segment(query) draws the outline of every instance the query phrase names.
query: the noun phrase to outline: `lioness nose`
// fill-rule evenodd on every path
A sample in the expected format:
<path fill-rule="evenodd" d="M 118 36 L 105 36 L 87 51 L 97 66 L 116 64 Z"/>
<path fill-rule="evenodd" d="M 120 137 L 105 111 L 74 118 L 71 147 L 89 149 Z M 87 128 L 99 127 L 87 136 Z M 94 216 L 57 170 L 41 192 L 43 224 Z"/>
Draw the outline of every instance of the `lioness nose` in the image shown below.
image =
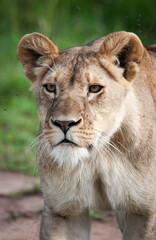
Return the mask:
<path fill-rule="evenodd" d="M 81 119 L 79 119 L 79 120 L 75 122 L 75 121 L 72 120 L 68 121 L 63 121 L 57 120 L 53 121 L 52 119 L 52 122 L 53 124 L 58 127 L 66 134 L 66 133 L 69 129 L 70 127 L 78 125 L 81 121 Z"/>

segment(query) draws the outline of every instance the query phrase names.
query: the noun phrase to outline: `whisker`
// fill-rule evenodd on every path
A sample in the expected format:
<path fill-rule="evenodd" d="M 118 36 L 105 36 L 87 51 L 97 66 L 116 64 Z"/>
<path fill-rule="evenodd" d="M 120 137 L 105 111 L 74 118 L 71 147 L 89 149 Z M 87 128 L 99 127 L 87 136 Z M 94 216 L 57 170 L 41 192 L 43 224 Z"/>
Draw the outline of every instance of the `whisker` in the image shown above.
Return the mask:
<path fill-rule="evenodd" d="M 95 149 L 97 150 L 101 157 L 101 154 L 103 158 L 103 154 L 104 156 L 107 152 L 112 158 L 111 152 L 112 152 L 110 148 L 109 149 L 107 145 L 104 145 L 103 147 L 103 141 L 100 139 L 99 139 L 97 144 L 94 145 Z M 93 140 L 96 140 L 95 136 Z"/>
<path fill-rule="evenodd" d="M 105 143 L 113 148 L 121 154 L 122 154 L 122 153 L 112 141 L 107 139 L 109 137 L 106 135 L 101 134 L 99 137 L 96 133 L 96 136 L 103 139 Z M 101 132 L 96 129 L 94 129 L 95 131 L 101 133 Z"/>
<path fill-rule="evenodd" d="M 54 59 L 52 59 L 53 61 L 53 65 L 56 71 L 58 70 L 55 63 Z"/>
<path fill-rule="evenodd" d="M 47 140 L 48 139 L 44 138 L 39 142 L 37 144 L 39 149 L 41 146 L 41 145 L 47 142 Z"/>
<path fill-rule="evenodd" d="M 40 67 L 41 66 L 45 67 L 44 66 L 48 67 L 51 72 L 55 72 L 53 70 L 48 64 L 44 63 L 40 63 Z"/>
<path fill-rule="evenodd" d="M 113 142 L 109 141 L 111 142 L 108 142 L 106 143 L 112 147 L 121 154 L 122 154 L 122 153 Z"/>
<path fill-rule="evenodd" d="M 127 151 L 128 151 L 126 147 L 118 141 L 116 142 Z"/>
<path fill-rule="evenodd" d="M 34 176 L 37 170 L 37 168 L 36 164 L 35 164 L 32 174 Z"/>
<path fill-rule="evenodd" d="M 102 148 L 103 149 L 101 150 L 106 152 L 107 149 L 107 153 L 112 156 L 112 153 L 114 156 L 114 153 L 110 147 L 108 146 L 110 146 L 115 150 L 121 154 L 123 153 L 117 148 L 117 147 L 114 143 L 109 140 L 108 141 L 108 136 L 104 135 L 101 134 L 99 137 L 99 135 L 95 133 L 95 136 L 98 138 L 94 140 L 97 142 L 96 145 L 97 147 L 99 143 L 100 144 Z M 98 129 L 97 132 L 99 132 Z"/>
<path fill-rule="evenodd" d="M 38 153 L 40 154 L 37 159 L 37 161 L 41 161 L 40 160 L 46 148 L 49 143 L 48 141 L 47 141 L 44 146 L 43 149 Z"/>
<path fill-rule="evenodd" d="M 34 139 L 33 140 L 26 149 L 26 152 L 31 150 L 37 143 L 36 142 L 40 137 L 44 135 L 44 133 L 42 133 Z"/>

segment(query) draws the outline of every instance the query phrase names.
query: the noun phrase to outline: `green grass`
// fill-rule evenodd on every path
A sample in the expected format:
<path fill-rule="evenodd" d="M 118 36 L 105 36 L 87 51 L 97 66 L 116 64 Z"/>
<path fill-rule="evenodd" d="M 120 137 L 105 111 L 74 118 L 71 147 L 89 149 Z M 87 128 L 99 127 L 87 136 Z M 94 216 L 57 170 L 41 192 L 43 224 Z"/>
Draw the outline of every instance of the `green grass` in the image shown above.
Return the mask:
<path fill-rule="evenodd" d="M 16 54 L 17 44 L 19 40 L 19 36 L 14 33 L 6 33 L 1 37 L 0 41 L 2 48 L 2 54 L 3 58 L 0 58 L 1 69 L 0 74 L 0 169 L 5 169 L 26 172 L 32 175 L 36 175 L 35 148 L 31 150 L 27 151 L 28 147 L 37 135 L 39 124 L 38 120 L 36 104 L 35 99 L 33 95 L 29 90 L 31 85 L 24 75 L 23 70 L 21 65 L 18 61 Z"/>
<path fill-rule="evenodd" d="M 2 79 L 0 89 L 0 159 L 0 169 L 4 169 L 20 171 L 26 172 L 32 174 L 36 174 L 35 167 L 35 149 L 30 150 L 32 151 L 27 151 L 28 146 L 29 146 L 37 134 L 38 128 L 39 126 L 37 112 L 35 98 L 29 90 L 30 85 L 24 76 L 21 66 L 17 63 L 17 59 L 15 63 L 8 66 L 4 64 L 2 69 L 6 70 L 4 75 L 2 72 Z"/>
<path fill-rule="evenodd" d="M 14 170 L 20 170 L 26 172 L 33 173 L 32 171 L 35 165 L 35 154 L 32 149 L 32 151 L 27 151 L 27 148 L 37 134 L 38 124 L 35 102 L 32 96 L 29 98 L 23 95 L 14 97 L 7 107 L 1 109 L 0 127 L 0 136 L 2 136 L 0 143 L 0 151 L 1 155 L 0 168 Z"/>
<path fill-rule="evenodd" d="M 91 0 L 75 0 L 71 1 L 55 0 L 49 0 L 45 1 L 39 0 L 29 1 L 17 0 L 13 1 L 9 0 L 1 0 L 0 15 L 1 19 L 0 24 L 0 44 L 1 48 L 0 69 L 0 169 L 4 169 L 17 170 L 33 174 L 35 165 L 35 149 L 28 152 L 26 150 L 28 146 L 36 136 L 39 126 L 35 99 L 29 90 L 30 84 L 26 79 L 23 72 L 22 67 L 17 60 L 16 51 L 19 40 L 24 34 L 35 31 L 43 33 L 53 40 L 54 43 L 57 44 L 60 50 L 71 46 L 82 45 L 94 39 L 114 31 L 125 30 L 134 32 L 140 36 L 144 44 L 154 43 L 156 40 L 155 32 L 156 26 L 156 13 L 155 15 L 156 4 L 156 0 L 117 0 L 99 0 L 95 1 Z"/>

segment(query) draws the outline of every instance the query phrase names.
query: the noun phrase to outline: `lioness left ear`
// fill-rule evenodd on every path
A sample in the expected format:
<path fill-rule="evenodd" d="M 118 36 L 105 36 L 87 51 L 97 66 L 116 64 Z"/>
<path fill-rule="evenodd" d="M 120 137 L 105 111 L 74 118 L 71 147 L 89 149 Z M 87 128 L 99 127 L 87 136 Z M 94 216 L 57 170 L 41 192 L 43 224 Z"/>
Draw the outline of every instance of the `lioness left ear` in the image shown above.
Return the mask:
<path fill-rule="evenodd" d="M 143 56 L 144 52 L 144 48 L 140 40 L 135 34 L 122 31 L 110 34 L 105 38 L 103 43 L 99 51 L 100 55 L 104 56 L 107 58 L 115 57 L 119 60 L 118 65 L 124 69 L 123 75 L 126 80 L 131 81 L 134 79 L 139 69 L 138 65 L 140 62 Z"/>
<path fill-rule="evenodd" d="M 58 56 L 58 50 L 56 46 L 52 43 L 50 39 L 49 39 L 45 36 L 39 33 L 32 33 L 24 36 L 19 43 L 17 53 L 19 61 L 23 64 L 24 70 L 25 73 L 29 80 L 32 82 L 36 81 L 38 78 L 42 78 L 46 69 L 45 65 L 46 65 L 48 69 L 48 65 Z M 43 65 L 44 62 L 44 67 Z"/>

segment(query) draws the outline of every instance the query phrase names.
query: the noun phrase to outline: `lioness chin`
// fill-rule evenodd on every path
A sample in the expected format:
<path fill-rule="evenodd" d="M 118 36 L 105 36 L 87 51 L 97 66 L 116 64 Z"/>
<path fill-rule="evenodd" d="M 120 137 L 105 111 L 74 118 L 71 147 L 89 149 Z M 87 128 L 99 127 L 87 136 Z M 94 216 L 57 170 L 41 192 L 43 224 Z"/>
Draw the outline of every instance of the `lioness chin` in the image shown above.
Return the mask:
<path fill-rule="evenodd" d="M 156 137 L 155 133 L 156 119 L 156 46 L 152 45 L 145 49 L 140 40 L 135 34 L 122 31 L 98 39 L 84 46 L 70 48 L 59 52 L 56 46 L 46 37 L 38 33 L 27 34 L 23 37 L 18 46 L 18 58 L 23 65 L 25 74 L 32 83 L 31 89 L 36 97 L 40 122 L 39 143 L 37 147 L 37 163 L 45 203 L 41 225 L 40 240 L 85 240 L 89 239 L 90 220 L 89 219 L 88 208 L 101 210 L 112 209 L 116 212 L 120 227 L 123 233 L 123 240 L 156 240 Z"/>

